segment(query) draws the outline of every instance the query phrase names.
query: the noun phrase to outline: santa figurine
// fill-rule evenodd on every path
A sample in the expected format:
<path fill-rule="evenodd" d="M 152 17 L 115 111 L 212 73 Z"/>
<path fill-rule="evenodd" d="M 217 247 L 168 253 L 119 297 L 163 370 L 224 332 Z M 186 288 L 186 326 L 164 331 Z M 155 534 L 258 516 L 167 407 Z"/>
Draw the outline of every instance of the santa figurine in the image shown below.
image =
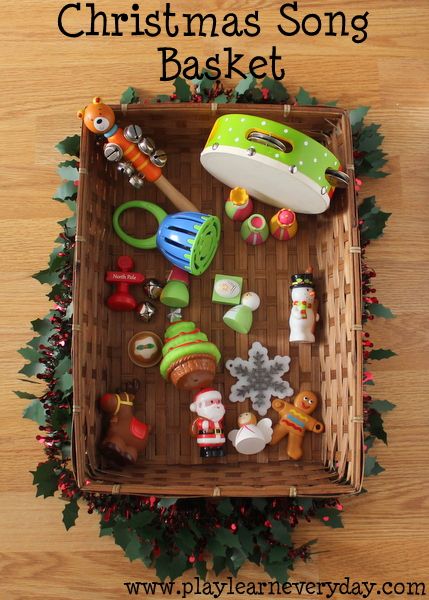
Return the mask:
<path fill-rule="evenodd" d="M 191 435 L 196 438 L 200 451 L 201 458 L 222 457 L 225 455 L 225 439 L 223 425 L 223 419 L 225 414 L 225 410 L 220 392 L 212 388 L 206 388 L 201 390 L 195 395 L 193 403 L 190 406 L 190 410 L 198 415 L 191 425 Z"/>

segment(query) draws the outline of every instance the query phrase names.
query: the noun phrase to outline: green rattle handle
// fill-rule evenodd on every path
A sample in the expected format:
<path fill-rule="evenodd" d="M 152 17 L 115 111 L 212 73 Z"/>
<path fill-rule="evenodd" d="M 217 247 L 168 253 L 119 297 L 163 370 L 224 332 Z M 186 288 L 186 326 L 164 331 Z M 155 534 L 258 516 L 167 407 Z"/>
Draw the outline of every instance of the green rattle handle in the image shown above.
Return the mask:
<path fill-rule="evenodd" d="M 146 250 L 157 248 L 156 237 L 157 239 L 157 233 L 147 238 L 135 238 L 124 232 L 119 223 L 119 220 L 122 214 L 127 210 L 131 208 L 140 208 L 147 211 L 155 217 L 159 225 L 167 217 L 167 213 L 160 207 L 150 202 L 136 200 L 127 202 L 119 206 L 115 211 L 113 215 L 113 226 L 114 230 L 121 240 L 133 247 Z"/>

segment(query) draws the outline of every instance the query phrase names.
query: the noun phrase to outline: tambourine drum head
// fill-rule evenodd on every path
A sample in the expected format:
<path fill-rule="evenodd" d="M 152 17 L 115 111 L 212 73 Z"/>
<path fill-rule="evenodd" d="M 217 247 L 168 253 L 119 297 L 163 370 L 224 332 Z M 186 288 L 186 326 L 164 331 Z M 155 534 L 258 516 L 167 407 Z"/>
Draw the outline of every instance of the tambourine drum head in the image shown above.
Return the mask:
<path fill-rule="evenodd" d="M 229 187 L 242 187 L 246 189 L 249 195 L 267 204 L 280 208 L 287 206 L 295 212 L 309 214 L 318 214 L 323 212 L 329 207 L 330 199 L 326 189 L 322 188 L 311 179 L 296 169 L 290 168 L 279 162 L 255 153 L 251 157 L 246 149 L 219 146 L 216 150 L 207 147 L 201 154 L 201 162 L 204 168 L 217 179 Z"/>

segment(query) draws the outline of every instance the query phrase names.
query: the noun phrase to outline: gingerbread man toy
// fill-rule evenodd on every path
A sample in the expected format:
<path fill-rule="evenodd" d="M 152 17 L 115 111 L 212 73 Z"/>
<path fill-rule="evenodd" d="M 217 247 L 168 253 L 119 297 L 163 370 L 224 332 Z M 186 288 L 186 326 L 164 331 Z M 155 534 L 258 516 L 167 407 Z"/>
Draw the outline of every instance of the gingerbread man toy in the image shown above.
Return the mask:
<path fill-rule="evenodd" d="M 315 433 L 322 433 L 325 425 L 310 416 L 315 410 L 318 404 L 318 399 L 315 393 L 311 391 L 306 390 L 298 393 L 293 404 L 276 398 L 272 403 L 272 408 L 279 413 L 279 422 L 275 425 L 273 435 L 270 444 L 275 445 L 288 434 L 288 445 L 287 452 L 289 457 L 294 460 L 299 460 L 303 455 L 302 445 L 306 431 L 311 431 Z"/>

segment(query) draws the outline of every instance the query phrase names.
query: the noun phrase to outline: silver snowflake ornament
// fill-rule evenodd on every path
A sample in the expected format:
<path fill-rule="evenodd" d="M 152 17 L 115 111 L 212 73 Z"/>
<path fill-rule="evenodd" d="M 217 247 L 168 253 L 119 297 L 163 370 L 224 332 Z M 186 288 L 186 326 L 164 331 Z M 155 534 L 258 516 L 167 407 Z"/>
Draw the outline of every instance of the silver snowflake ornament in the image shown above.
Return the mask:
<path fill-rule="evenodd" d="M 225 366 L 233 376 L 239 380 L 232 386 L 229 400 L 233 402 L 243 402 L 247 397 L 251 399 L 253 409 L 262 416 L 266 414 L 271 405 L 270 401 L 272 396 L 282 399 L 293 394 L 293 390 L 288 382 L 281 378 L 289 370 L 290 356 L 276 356 L 272 359 L 268 359 L 268 350 L 258 342 L 254 342 L 248 353 L 249 360 L 244 360 L 239 357 L 227 361 Z"/>

